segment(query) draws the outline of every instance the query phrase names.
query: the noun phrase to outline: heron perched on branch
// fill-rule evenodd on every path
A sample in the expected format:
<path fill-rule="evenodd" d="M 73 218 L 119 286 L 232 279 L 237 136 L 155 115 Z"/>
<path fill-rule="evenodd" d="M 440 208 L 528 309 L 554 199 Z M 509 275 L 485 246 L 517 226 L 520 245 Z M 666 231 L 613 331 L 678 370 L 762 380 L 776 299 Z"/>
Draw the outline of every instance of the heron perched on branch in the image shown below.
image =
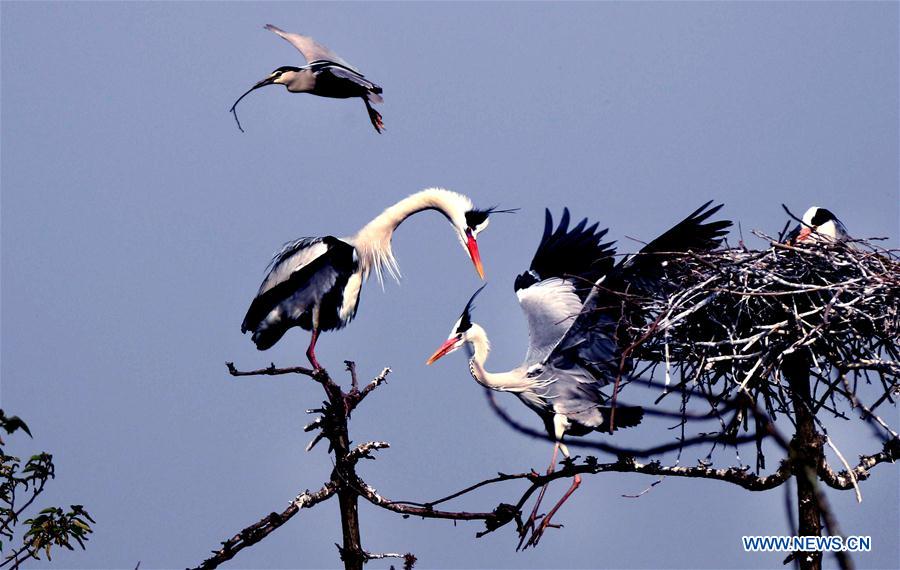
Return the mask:
<path fill-rule="evenodd" d="M 290 43 L 301 53 L 308 63 L 304 67 L 283 66 L 276 69 L 267 77 L 256 84 L 235 101 L 230 110 L 233 114 L 240 130 L 243 131 L 236 114 L 236 106 L 246 95 L 259 88 L 273 84 L 284 85 L 291 93 L 308 93 L 324 97 L 345 99 L 359 97 L 363 100 L 372 123 L 377 132 L 381 133 L 384 129 L 382 117 L 372 106 L 373 103 L 383 103 L 382 88 L 364 77 L 364 75 L 333 52 L 310 37 L 294 33 L 288 33 L 268 23 L 265 27 Z"/>
<path fill-rule="evenodd" d="M 569 451 L 562 441 L 565 435 L 582 436 L 594 432 L 636 426 L 642 421 L 643 411 L 640 407 L 614 406 L 602 389 L 628 372 L 630 365 L 623 352 L 627 345 L 627 323 L 643 317 L 639 303 L 623 303 L 620 297 L 639 298 L 641 294 L 666 286 L 667 266 L 682 252 L 708 250 L 719 246 L 731 224 L 730 220 L 706 222 L 722 205 L 711 208 L 708 202 L 681 222 L 642 248 L 639 253 L 615 264 L 613 242 L 602 243 L 607 230 L 597 230 L 598 224 L 587 226 L 587 218 L 569 230 L 570 214 L 566 208 L 555 231 L 551 213 L 547 210 L 543 236 L 528 270 L 515 279 L 515 291 L 528 322 L 529 343 L 523 364 L 507 372 L 490 373 L 484 367 L 490 348 L 487 333 L 471 317 L 473 301 L 481 289 L 472 296 L 444 344 L 427 360 L 428 364 L 464 346 L 469 350 L 469 371 L 478 383 L 492 390 L 514 393 L 527 406 L 541 417 L 548 434 L 555 442 L 548 474 L 554 470 L 558 452 L 569 458 Z M 552 517 L 581 483 L 577 474 L 570 488 L 544 518 L 525 546 L 536 545 Z M 530 518 L 521 531 L 520 548 L 530 528 L 534 527 L 546 485 L 539 495 Z"/>
<path fill-rule="evenodd" d="M 242 332 L 253 331 L 252 339 L 260 351 L 270 348 L 294 325 L 310 331 L 312 335 L 306 355 L 315 369 L 321 368 L 315 356 L 315 346 L 320 332 L 342 328 L 352 320 L 356 313 L 362 284 L 373 271 L 382 284 L 385 270 L 399 281 L 399 268 L 392 252 L 391 243 L 393 232 L 409 216 L 425 210 L 437 210 L 448 219 L 481 278 L 484 274 L 476 237 L 489 225 L 489 215 L 497 209 L 476 209 L 468 197 L 445 189 L 430 188 L 411 195 L 388 208 L 351 237 L 304 237 L 288 243 L 272 259 L 266 276 L 243 321 Z"/>

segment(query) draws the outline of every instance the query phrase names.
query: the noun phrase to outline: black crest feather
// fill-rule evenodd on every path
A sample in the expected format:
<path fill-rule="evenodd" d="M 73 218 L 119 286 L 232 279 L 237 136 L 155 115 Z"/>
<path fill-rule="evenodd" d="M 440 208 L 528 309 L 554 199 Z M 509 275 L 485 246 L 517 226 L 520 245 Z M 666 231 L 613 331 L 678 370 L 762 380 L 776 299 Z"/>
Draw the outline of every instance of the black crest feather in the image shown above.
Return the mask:
<path fill-rule="evenodd" d="M 474 301 L 480 292 L 485 288 L 487 284 L 484 284 L 472 295 L 464 309 L 460 319 L 460 323 L 455 332 L 462 333 L 468 330 L 472 326 L 471 313 L 474 308 Z"/>
<path fill-rule="evenodd" d="M 499 209 L 498 206 L 494 206 L 484 209 L 474 208 L 464 213 L 467 225 L 470 229 L 473 229 L 485 222 L 491 214 L 498 213 L 514 213 L 518 211 L 518 208 L 506 209 Z"/>

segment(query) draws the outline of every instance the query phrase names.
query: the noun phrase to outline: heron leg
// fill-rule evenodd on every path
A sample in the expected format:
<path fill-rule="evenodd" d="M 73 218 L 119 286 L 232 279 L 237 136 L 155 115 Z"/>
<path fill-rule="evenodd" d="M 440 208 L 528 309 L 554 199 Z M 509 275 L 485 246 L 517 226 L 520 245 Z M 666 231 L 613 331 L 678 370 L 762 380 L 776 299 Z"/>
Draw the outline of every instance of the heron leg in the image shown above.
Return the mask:
<path fill-rule="evenodd" d="M 524 542 L 528 534 L 529 530 L 534 529 L 538 514 L 539 508 L 549 484 L 549 482 L 542 486 L 540 490 L 533 509 L 528 519 L 520 531 L 520 540 L 517 546 L 517 550 L 521 549 Z M 554 446 L 551 462 L 546 472 L 548 476 L 554 472 L 556 463 L 557 455 L 560 448 L 559 441 Z"/>
<path fill-rule="evenodd" d="M 382 133 L 384 131 L 384 127 L 383 120 L 381 114 L 372 107 L 367 97 L 368 96 L 362 96 L 371 122 L 378 133 Z"/>
<path fill-rule="evenodd" d="M 557 527 L 560 525 L 551 525 L 551 519 L 560 508 L 576 490 L 580 486 L 581 480 L 580 474 L 576 474 L 570 487 L 560 500 L 557 503 L 543 518 L 539 527 L 533 532 L 531 537 L 525 547 L 531 546 L 536 547 L 545 530 L 552 526 Z M 562 446 L 563 454 L 568 459 L 570 456 L 566 447 Z"/>
<path fill-rule="evenodd" d="M 541 487 L 533 509 L 528 519 L 520 530 L 520 540 L 517 546 L 517 550 L 521 549 L 528 534 L 528 531 L 535 528 L 535 524 L 538 517 L 538 512 L 541 502 L 549 485 L 549 481 Z M 551 462 L 547 470 L 547 475 L 552 474 L 555 469 L 558 452 L 561 444 L 558 441 L 554 446 Z"/>
<path fill-rule="evenodd" d="M 306 352 L 306 355 L 309 361 L 313 365 L 314 370 L 318 370 L 322 369 L 317 360 L 315 354 L 315 347 L 319 334 L 319 330 L 315 328 L 312 331 L 311 341 L 308 348 Z"/>

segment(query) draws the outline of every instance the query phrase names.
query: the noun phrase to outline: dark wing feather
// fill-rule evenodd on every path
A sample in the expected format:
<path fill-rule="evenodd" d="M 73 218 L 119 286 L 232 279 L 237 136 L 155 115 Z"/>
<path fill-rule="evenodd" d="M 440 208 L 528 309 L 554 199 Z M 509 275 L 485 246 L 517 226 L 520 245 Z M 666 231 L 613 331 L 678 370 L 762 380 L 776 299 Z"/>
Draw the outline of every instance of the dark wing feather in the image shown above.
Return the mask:
<path fill-rule="evenodd" d="M 273 265 L 257 296 L 252 302 L 242 324 L 242 332 L 254 331 L 254 342 L 270 346 L 290 327 L 302 323 L 297 316 L 311 309 L 342 277 L 346 277 L 355 267 L 353 246 L 328 235 L 324 238 L 295 242 L 285 247 L 273 260 Z M 327 246 L 327 250 L 292 271 L 284 266 L 293 256 L 301 253 L 303 249 L 314 246 L 321 241 Z M 286 315 L 275 322 L 267 322 L 267 316 L 283 303 Z M 268 283 L 275 274 L 282 274 L 276 283 Z M 275 327 L 275 331 L 262 335 L 265 330 Z"/>
<path fill-rule="evenodd" d="M 608 381 L 608 375 L 630 372 L 631 361 L 622 362 L 622 353 L 632 342 L 627 332 L 629 324 L 640 322 L 644 315 L 639 296 L 657 291 L 679 271 L 678 265 L 668 253 L 709 250 L 719 246 L 726 235 L 731 221 L 706 221 L 723 206 L 710 207 L 711 201 L 703 205 L 683 220 L 642 248 L 638 254 L 621 263 L 596 285 L 587 297 L 579 315 L 546 360 L 556 367 L 567 368 L 577 365 L 586 367 L 597 380 Z"/>
<path fill-rule="evenodd" d="M 625 428 L 634 427 L 640 424 L 643 418 L 644 412 L 643 408 L 638 406 L 616 406 L 615 415 L 615 421 L 614 430 Z M 606 430 L 611 420 L 612 409 L 608 407 L 601 407 L 600 411 L 604 419 L 604 423 L 600 430 Z"/>
<path fill-rule="evenodd" d="M 635 285 L 650 286 L 663 276 L 666 261 L 673 257 L 665 254 L 706 251 L 719 247 L 727 234 L 732 222 L 728 220 L 708 222 L 706 221 L 722 208 L 722 204 L 709 208 L 713 201 L 708 201 L 683 220 L 653 240 L 641 249 L 638 254 L 629 258 L 620 264 L 620 280 L 626 280 Z"/>
<path fill-rule="evenodd" d="M 575 288 L 581 290 L 579 297 L 584 300 L 590 284 L 613 268 L 614 242 L 602 243 L 602 239 L 607 234 L 607 229 L 598 230 L 598 223 L 588 226 L 586 218 L 569 230 L 570 214 L 566 207 L 558 225 L 554 231 L 553 217 L 548 209 L 545 213 L 545 226 L 542 238 L 530 265 L 529 271 L 518 276 L 515 282 L 515 291 L 523 289 L 533 284 L 553 277 L 570 278 L 582 285 L 589 285 Z"/>
<path fill-rule="evenodd" d="M 311 66 L 313 71 L 319 73 L 328 73 L 337 78 L 350 81 L 375 94 L 379 94 L 383 91 L 381 87 L 365 78 L 362 74 L 356 72 L 345 67 L 328 62 L 317 62 Z"/>
<path fill-rule="evenodd" d="M 783 242 L 789 244 L 794 244 L 800 234 L 801 230 L 801 225 L 798 224 L 783 237 Z"/>

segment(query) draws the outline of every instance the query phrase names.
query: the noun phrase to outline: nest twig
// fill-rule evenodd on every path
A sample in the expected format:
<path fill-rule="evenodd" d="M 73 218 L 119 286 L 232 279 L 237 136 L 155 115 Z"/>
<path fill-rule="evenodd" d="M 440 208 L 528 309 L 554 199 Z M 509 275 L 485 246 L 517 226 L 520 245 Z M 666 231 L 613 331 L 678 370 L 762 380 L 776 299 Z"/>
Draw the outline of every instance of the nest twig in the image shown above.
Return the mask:
<path fill-rule="evenodd" d="M 874 412 L 877 407 L 900 396 L 900 343 L 900 260 L 896 250 L 881 249 L 868 240 L 791 246 L 755 232 L 769 243 L 766 249 L 727 248 L 710 252 L 684 254 L 667 265 L 667 285 L 658 294 L 639 300 L 647 319 L 628 323 L 630 337 L 642 340 L 631 352 L 635 360 L 651 365 L 665 365 L 667 382 L 671 376 L 680 380 L 678 387 L 714 394 L 717 402 L 740 398 L 765 411 L 774 420 L 790 413 L 791 387 L 781 370 L 788 356 L 807 358 L 815 382 L 811 396 L 814 415 L 823 409 L 840 417 L 845 404 L 858 411 L 888 438 L 898 434 Z M 868 407 L 860 400 L 860 381 L 875 387 L 876 399 Z"/>

